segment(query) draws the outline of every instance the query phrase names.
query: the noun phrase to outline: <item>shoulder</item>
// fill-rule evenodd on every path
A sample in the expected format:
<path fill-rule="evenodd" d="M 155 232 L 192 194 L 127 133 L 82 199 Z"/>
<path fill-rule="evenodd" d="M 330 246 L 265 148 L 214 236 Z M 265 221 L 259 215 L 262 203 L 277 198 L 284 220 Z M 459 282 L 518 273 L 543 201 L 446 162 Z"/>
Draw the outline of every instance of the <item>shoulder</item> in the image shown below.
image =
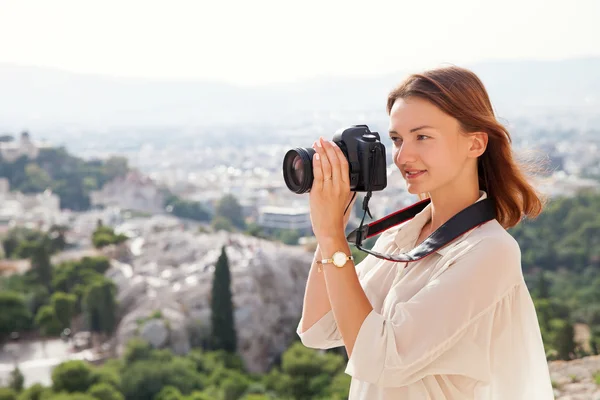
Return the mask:
<path fill-rule="evenodd" d="M 500 224 L 497 220 L 492 220 L 474 230 L 470 236 L 466 239 L 472 246 L 482 248 L 495 254 L 497 253 L 501 253 L 511 257 L 520 256 L 521 252 L 518 242 Z"/>
<path fill-rule="evenodd" d="M 455 265 L 462 265 L 466 268 L 473 269 L 473 274 L 491 277 L 495 277 L 500 281 L 506 281 L 506 283 L 515 283 L 522 279 L 521 258 L 521 251 L 518 243 L 495 219 L 473 230 L 458 246 L 451 256 L 451 262 Z"/>

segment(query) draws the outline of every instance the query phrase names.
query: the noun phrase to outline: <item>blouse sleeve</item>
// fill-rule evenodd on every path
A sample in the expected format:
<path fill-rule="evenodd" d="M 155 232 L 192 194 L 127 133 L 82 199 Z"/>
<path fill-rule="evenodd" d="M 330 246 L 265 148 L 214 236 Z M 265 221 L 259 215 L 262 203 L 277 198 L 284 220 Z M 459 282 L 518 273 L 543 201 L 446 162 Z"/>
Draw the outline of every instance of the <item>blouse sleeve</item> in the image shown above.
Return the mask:
<path fill-rule="evenodd" d="M 338 329 L 332 309 L 313 325 L 305 331 L 301 333 L 302 319 L 298 324 L 296 332 L 300 338 L 304 346 L 317 349 L 326 349 L 343 346 L 344 344 L 342 337 Z M 367 255 L 360 263 L 355 266 L 359 282 L 365 275 L 379 260 L 371 255 Z M 378 239 L 373 247 L 374 250 L 381 251 L 383 246 L 388 246 L 392 236 L 388 233 L 384 233 Z"/>
<path fill-rule="evenodd" d="M 305 331 L 301 332 L 302 319 L 301 319 L 296 331 L 300 338 L 304 346 L 316 349 L 326 349 L 343 346 L 344 344 L 336 322 L 334 318 L 332 310 L 331 310 L 313 325 Z"/>
<path fill-rule="evenodd" d="M 484 380 L 489 370 L 489 345 L 495 305 L 510 294 L 521 281 L 520 250 L 514 238 L 503 237 L 485 237 L 456 256 L 447 270 L 430 282 L 408 301 L 396 303 L 388 319 L 373 310 L 366 318 L 360 329 L 345 372 L 359 380 L 385 387 L 401 387 L 417 381 L 428 375 L 441 374 L 461 374 Z"/>

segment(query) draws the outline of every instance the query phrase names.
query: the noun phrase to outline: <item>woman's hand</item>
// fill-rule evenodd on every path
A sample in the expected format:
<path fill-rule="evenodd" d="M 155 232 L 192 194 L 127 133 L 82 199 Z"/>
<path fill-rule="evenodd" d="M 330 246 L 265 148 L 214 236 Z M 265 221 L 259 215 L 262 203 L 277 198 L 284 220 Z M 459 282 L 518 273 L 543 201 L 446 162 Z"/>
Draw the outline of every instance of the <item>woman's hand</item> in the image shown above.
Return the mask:
<path fill-rule="evenodd" d="M 316 152 L 313 158 L 313 170 L 314 180 L 309 194 L 311 219 L 313 230 L 318 242 L 334 238 L 345 237 L 345 230 L 352 208 L 349 208 L 345 217 L 344 212 L 352 196 L 349 183 L 349 165 L 341 149 L 336 144 L 321 137 L 313 146 Z"/>

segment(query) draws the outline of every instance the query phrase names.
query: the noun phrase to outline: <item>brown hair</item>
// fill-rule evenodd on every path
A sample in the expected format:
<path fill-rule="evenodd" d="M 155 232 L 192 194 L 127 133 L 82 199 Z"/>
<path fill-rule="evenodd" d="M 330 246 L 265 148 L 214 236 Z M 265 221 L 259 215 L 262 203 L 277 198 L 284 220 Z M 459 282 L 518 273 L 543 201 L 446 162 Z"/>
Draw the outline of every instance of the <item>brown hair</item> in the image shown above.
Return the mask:
<path fill-rule="evenodd" d="M 470 70 L 454 66 L 432 69 L 421 74 L 412 74 L 388 95 L 387 110 L 389 115 L 396 100 L 400 98 L 419 97 L 432 103 L 443 111 L 458 120 L 463 133 L 486 132 L 488 136 L 488 146 L 478 160 L 479 189 L 486 191 L 488 196 L 494 200 L 496 205 L 496 218 L 505 229 L 515 226 L 525 217 L 534 218 L 540 214 L 543 208 L 544 200 L 528 181 L 524 170 L 536 170 L 533 164 L 523 164 L 523 170 L 518 164 L 514 157 L 511 147 L 512 140 L 506 128 L 497 121 L 487 92 L 481 80 Z"/>

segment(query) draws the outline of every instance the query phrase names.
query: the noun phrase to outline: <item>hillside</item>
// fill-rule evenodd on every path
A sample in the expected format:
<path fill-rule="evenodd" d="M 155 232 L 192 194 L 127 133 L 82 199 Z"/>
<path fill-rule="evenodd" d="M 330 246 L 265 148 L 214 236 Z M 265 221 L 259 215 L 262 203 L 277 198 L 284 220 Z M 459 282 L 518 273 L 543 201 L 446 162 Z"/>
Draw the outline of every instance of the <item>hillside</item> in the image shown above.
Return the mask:
<path fill-rule="evenodd" d="M 237 86 L 219 82 L 153 80 L 77 74 L 49 68 L 0 64 L 0 91 L 8 95 L 0 97 L 0 109 L 10 109 L 12 113 L 0 115 L 0 126 L 25 126 L 31 128 L 65 125 L 96 129 L 118 126 L 208 126 L 216 124 L 273 123 L 297 120 L 317 112 L 372 112 L 384 114 L 385 98 L 388 91 L 408 73 L 399 66 L 397 73 L 362 77 L 320 77 L 303 81 L 251 87 Z M 600 105 L 600 57 L 559 61 L 492 61 L 465 66 L 478 73 L 488 88 L 496 106 L 502 114 L 556 110 L 583 113 L 596 111 Z"/>

